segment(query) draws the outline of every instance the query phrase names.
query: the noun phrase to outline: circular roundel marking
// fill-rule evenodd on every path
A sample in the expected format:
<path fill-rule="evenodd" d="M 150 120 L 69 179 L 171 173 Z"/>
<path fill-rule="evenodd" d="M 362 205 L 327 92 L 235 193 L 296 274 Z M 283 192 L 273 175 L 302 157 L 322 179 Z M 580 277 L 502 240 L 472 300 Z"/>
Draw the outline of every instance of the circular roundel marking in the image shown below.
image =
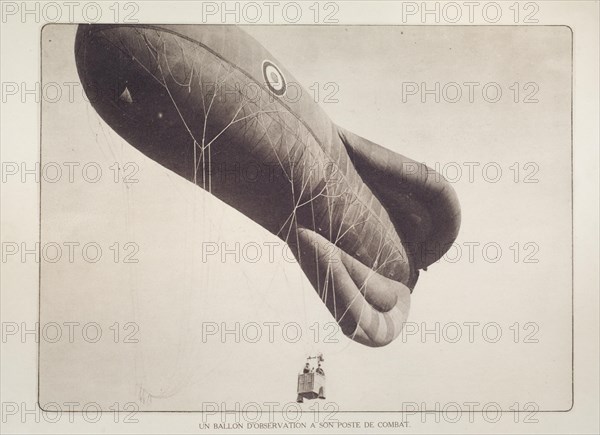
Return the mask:
<path fill-rule="evenodd" d="M 275 94 L 281 96 L 285 94 L 287 86 L 283 74 L 277 66 L 271 61 L 265 60 L 262 65 L 263 77 L 268 88 Z"/>

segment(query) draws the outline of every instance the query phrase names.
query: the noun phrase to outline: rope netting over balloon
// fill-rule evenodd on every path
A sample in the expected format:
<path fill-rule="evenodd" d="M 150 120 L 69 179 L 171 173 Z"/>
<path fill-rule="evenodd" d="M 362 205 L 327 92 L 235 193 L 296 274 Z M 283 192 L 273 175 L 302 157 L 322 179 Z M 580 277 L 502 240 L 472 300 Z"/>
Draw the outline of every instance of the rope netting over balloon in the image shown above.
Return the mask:
<path fill-rule="evenodd" d="M 291 110 L 284 97 L 276 96 L 265 84 L 257 84 L 247 73 L 198 43 L 192 43 L 174 34 L 145 27 L 135 28 L 152 62 L 143 61 L 132 55 L 133 61 L 163 89 L 187 134 L 192 158 L 189 180 L 218 197 L 227 181 L 221 166 L 229 155 L 237 157 L 231 143 L 243 143 L 245 152 L 263 167 L 263 189 L 279 193 L 287 211 L 282 219 L 266 218 L 260 223 L 288 244 L 300 265 L 310 278 L 319 296 L 348 335 L 354 339 L 364 323 L 387 322 L 388 329 L 395 329 L 388 318 L 375 319 L 377 312 L 390 310 L 397 302 L 397 295 L 391 290 L 382 289 L 381 279 L 399 280 L 409 274 L 407 254 L 386 211 L 359 176 L 339 139 L 317 137 L 308 125 Z M 268 215 L 271 204 L 257 202 L 254 206 Z M 348 280 L 335 277 L 340 268 L 345 268 L 344 275 Z M 357 286 L 354 291 L 341 290 L 349 284 Z M 136 94 L 128 96 L 135 104 Z M 200 101 L 200 104 L 186 104 L 190 101 Z M 388 336 L 400 331 L 387 331 Z"/>

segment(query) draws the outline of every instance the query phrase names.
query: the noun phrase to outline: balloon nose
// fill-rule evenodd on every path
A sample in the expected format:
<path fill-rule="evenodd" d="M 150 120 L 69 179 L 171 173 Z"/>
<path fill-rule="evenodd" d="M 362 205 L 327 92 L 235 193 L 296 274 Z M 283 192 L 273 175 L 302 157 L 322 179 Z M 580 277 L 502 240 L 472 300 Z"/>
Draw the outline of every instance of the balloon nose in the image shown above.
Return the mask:
<path fill-rule="evenodd" d="M 127 71 L 132 60 L 116 45 L 111 37 L 117 30 L 116 26 L 97 24 L 99 25 L 79 25 L 75 42 L 75 55 L 77 68 L 85 93 L 90 101 L 111 101 L 118 104 L 120 103 L 129 104 L 134 101 L 131 90 L 127 85 Z"/>

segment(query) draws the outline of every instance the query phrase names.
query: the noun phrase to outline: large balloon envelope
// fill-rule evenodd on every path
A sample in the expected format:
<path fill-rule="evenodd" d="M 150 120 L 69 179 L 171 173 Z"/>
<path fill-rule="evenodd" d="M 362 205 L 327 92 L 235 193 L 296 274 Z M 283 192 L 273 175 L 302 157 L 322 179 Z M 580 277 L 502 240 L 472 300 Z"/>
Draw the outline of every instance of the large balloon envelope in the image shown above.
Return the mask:
<path fill-rule="evenodd" d="M 368 346 L 384 346 L 398 336 L 407 317 L 411 293 L 418 278 L 418 271 L 441 258 L 456 238 L 460 223 L 460 209 L 454 190 L 439 174 L 422 164 L 388 150 L 335 125 L 291 75 L 267 50 L 237 27 L 206 25 L 79 25 L 75 46 L 75 56 L 79 76 L 93 107 L 118 134 L 151 159 L 210 192 L 286 242 L 315 289 L 347 336 Z"/>

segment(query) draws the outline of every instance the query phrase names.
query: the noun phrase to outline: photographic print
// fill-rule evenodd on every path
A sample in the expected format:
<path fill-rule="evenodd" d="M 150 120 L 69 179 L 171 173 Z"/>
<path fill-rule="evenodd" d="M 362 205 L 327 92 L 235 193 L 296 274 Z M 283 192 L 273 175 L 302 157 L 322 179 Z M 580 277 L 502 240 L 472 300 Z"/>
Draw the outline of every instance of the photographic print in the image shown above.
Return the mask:
<path fill-rule="evenodd" d="M 559 2 L 239 2 L 2 2 L 2 431 L 8 433 L 592 433 L 597 429 L 598 304 L 598 127 L 597 2 L 570 7 Z"/>
<path fill-rule="evenodd" d="M 42 401 L 70 400 L 127 403 L 140 396 L 143 410 L 200 410 L 205 402 L 248 403 L 259 390 L 266 400 L 296 399 L 297 375 L 308 357 L 324 355 L 329 394 L 341 411 L 397 411 L 410 402 L 434 406 L 445 394 L 498 403 L 507 410 L 512 404 L 534 402 L 551 411 L 571 407 L 571 89 L 571 31 L 564 27 L 471 28 L 379 26 L 274 27 L 123 25 L 46 26 L 42 35 L 44 79 L 80 83 L 77 104 L 44 104 L 42 115 L 42 163 L 51 178 L 52 164 L 72 161 L 73 178 L 42 183 L 42 246 L 67 239 L 89 241 L 72 248 L 75 257 L 41 265 L 41 322 L 79 319 L 90 335 L 103 333 L 97 342 L 41 343 L 40 394 Z M 506 391 L 502 377 L 519 378 L 527 388 Z"/>

